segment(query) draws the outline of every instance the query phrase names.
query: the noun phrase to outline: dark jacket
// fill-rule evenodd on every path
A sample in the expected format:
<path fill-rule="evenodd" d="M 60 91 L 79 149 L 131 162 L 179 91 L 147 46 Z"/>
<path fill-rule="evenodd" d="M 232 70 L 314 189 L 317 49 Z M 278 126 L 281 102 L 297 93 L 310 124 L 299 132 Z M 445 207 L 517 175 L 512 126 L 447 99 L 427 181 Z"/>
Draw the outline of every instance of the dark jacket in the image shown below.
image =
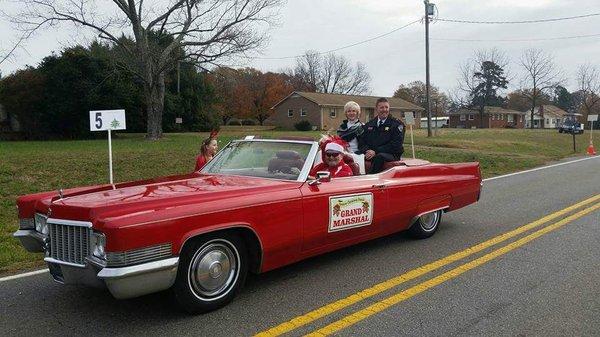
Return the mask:
<path fill-rule="evenodd" d="M 405 126 L 403 122 L 396 119 L 390 116 L 389 115 L 385 122 L 379 127 L 377 125 L 378 119 L 377 117 L 367 123 L 363 127 L 364 131 L 362 135 L 359 139 L 359 151 L 364 154 L 368 150 L 373 150 L 376 154 L 383 153 L 387 153 L 392 155 L 397 159 L 399 159 L 403 153 L 403 146 Z"/>

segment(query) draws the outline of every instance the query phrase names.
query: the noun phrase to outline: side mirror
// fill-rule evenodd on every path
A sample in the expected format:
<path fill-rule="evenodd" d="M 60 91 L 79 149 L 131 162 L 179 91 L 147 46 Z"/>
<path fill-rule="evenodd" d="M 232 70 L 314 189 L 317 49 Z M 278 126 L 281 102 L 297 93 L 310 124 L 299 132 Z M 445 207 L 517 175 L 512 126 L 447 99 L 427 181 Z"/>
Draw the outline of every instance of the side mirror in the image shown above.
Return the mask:
<path fill-rule="evenodd" d="M 318 171 L 316 174 L 316 179 L 309 182 L 309 185 L 312 186 L 321 184 L 323 182 L 330 182 L 331 178 L 331 175 L 329 171 Z"/>

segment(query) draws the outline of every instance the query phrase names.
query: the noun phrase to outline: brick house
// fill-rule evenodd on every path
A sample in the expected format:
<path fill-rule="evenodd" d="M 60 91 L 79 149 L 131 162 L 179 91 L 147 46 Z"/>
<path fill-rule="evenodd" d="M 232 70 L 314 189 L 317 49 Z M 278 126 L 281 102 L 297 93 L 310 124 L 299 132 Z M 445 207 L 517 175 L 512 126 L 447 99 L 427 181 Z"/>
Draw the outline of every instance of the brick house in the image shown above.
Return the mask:
<path fill-rule="evenodd" d="M 534 128 L 554 129 L 559 127 L 564 121 L 567 112 L 553 105 L 539 105 L 534 110 Z M 526 122 L 525 127 L 530 129 L 531 121 L 531 112 L 526 110 Z M 580 122 L 582 121 L 578 119 Z"/>
<path fill-rule="evenodd" d="M 376 116 L 375 107 L 376 100 L 380 97 L 372 96 L 346 95 L 323 93 L 294 91 L 289 95 L 272 107 L 273 113 L 265 123 L 287 129 L 293 129 L 295 124 L 303 120 L 308 120 L 315 130 L 327 130 L 336 129 L 345 118 L 343 107 L 349 101 L 354 101 L 360 105 L 361 109 L 360 121 L 365 122 Z M 424 109 L 414 104 L 399 98 L 388 98 L 390 105 L 390 111 L 391 115 L 397 118 L 403 118 L 406 111 L 413 111 L 415 114 L 415 121 L 419 120 Z M 416 123 L 415 128 L 419 128 L 419 123 Z"/>
<path fill-rule="evenodd" d="M 487 106 L 484 108 L 483 121 L 483 128 L 523 128 L 525 124 L 525 113 L 514 110 L 506 109 L 499 107 Z M 479 128 L 481 127 L 479 111 L 471 109 L 461 109 L 459 110 L 448 114 L 450 118 L 449 127 L 454 128 Z"/>

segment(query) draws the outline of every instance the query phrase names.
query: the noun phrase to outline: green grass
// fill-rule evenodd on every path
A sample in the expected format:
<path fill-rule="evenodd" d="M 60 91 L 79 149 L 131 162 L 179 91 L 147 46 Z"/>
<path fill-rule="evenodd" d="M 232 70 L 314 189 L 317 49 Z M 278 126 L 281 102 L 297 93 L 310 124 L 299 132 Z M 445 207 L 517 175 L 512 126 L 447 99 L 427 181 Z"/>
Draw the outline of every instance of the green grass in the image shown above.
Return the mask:
<path fill-rule="evenodd" d="M 0 142 L 0 275 L 43 265 L 41 254 L 27 253 L 11 235 L 18 228 L 15 201 L 17 196 L 25 194 L 71 187 L 104 183 L 108 181 L 108 157 L 106 140 L 89 140 L 85 141 L 9 142 Z M 426 130 L 415 131 L 415 148 L 417 157 L 435 162 L 451 162 L 480 161 L 484 178 L 539 166 L 565 157 L 584 154 L 589 135 L 576 136 L 578 153 L 572 153 L 572 137 L 552 130 L 475 130 L 441 129 L 435 138 L 426 138 Z M 153 142 L 146 141 L 141 134 L 122 134 L 113 140 L 114 176 L 116 182 L 127 181 L 193 171 L 200 142 L 207 134 L 190 133 L 186 134 L 167 134 L 161 141 Z M 264 138 L 276 138 L 283 135 L 319 138 L 321 132 L 297 132 L 263 131 L 254 133 Z M 232 139 L 241 138 L 246 134 L 242 132 L 221 132 L 218 145 L 223 146 Z M 405 138 L 405 157 L 411 157 L 410 136 Z"/>

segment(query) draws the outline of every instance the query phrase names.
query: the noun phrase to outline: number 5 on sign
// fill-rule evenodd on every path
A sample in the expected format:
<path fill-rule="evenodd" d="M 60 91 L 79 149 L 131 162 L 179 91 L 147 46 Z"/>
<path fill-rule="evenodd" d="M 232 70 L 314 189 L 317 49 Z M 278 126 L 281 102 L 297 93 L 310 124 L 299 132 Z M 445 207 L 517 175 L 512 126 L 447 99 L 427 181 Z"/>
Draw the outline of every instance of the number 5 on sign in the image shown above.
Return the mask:
<path fill-rule="evenodd" d="M 93 131 L 122 130 L 126 130 L 125 110 L 101 110 L 99 111 L 90 111 L 90 130 Z"/>
<path fill-rule="evenodd" d="M 108 131 L 109 159 L 109 178 L 110 184 L 113 184 L 112 151 L 111 130 L 125 130 L 126 128 L 125 110 L 101 110 L 97 111 L 90 111 L 90 131 Z"/>

